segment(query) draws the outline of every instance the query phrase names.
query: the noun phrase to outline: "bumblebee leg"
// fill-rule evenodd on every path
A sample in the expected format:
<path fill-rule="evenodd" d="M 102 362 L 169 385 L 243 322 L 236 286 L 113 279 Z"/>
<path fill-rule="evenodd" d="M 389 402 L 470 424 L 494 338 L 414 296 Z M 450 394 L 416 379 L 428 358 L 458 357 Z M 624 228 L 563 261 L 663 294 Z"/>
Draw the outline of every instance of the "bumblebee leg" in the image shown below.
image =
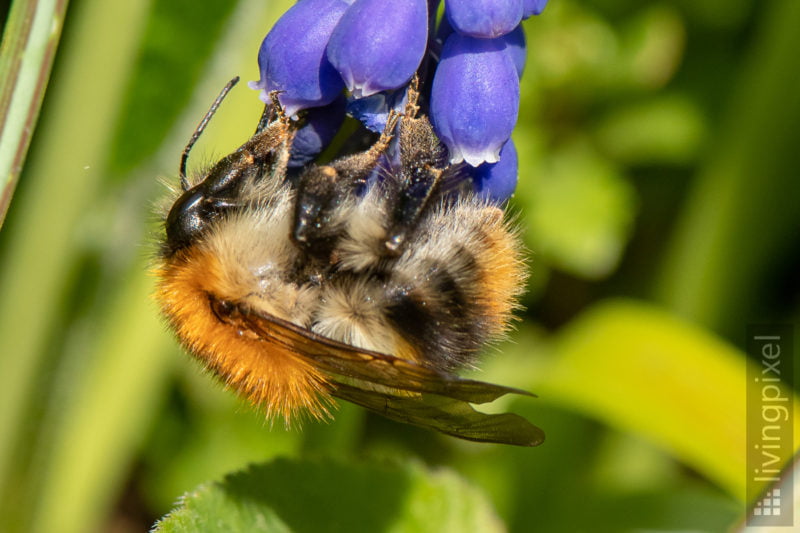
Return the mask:
<path fill-rule="evenodd" d="M 436 169 L 426 165 L 425 167 L 417 168 L 407 176 L 403 176 L 404 180 L 402 188 L 395 197 L 390 213 L 390 222 L 384 246 L 389 255 L 395 256 L 400 254 L 410 232 L 415 228 L 429 201 L 435 192 L 443 170 Z"/>
<path fill-rule="evenodd" d="M 339 229 L 335 218 L 341 205 L 357 188 L 365 183 L 378 164 L 380 158 L 388 148 L 399 118 L 397 112 L 391 111 L 382 134 L 376 143 L 366 151 L 337 160 L 328 165 L 311 167 L 300 176 L 297 187 L 293 234 L 294 241 L 315 254 L 326 254 L 330 247 L 320 245 L 330 241 Z"/>
<path fill-rule="evenodd" d="M 295 204 L 294 223 L 292 235 L 295 242 L 313 251 L 322 252 L 319 246 L 320 241 L 328 240 L 331 234 L 335 233 L 335 228 L 332 228 L 332 218 L 336 208 L 340 205 L 346 196 L 341 191 L 337 183 L 338 177 L 335 167 L 330 166 L 314 166 L 308 170 L 300 177 Z"/>
<path fill-rule="evenodd" d="M 403 116 L 407 119 L 412 119 L 416 118 L 419 108 L 418 104 L 419 96 L 419 78 L 417 74 L 415 74 L 408 86 L 407 93 L 407 101 Z"/>
<path fill-rule="evenodd" d="M 409 233 L 417 224 L 431 198 L 435 194 L 446 163 L 445 150 L 435 134 L 427 117 L 413 118 L 415 112 L 417 95 L 412 86 L 409 90 L 409 96 L 406 115 L 401 122 L 399 139 L 401 168 L 399 177 L 394 183 L 389 195 L 389 209 L 390 217 L 387 238 L 384 244 L 386 251 L 391 255 L 399 255 Z"/>
<path fill-rule="evenodd" d="M 254 136 L 261 133 L 274 121 L 279 120 L 287 126 L 289 122 L 289 118 L 285 114 L 283 106 L 280 104 L 278 96 L 285 91 L 271 91 L 269 95 L 271 102 L 265 104 L 263 111 L 254 134 Z"/>
<path fill-rule="evenodd" d="M 273 106 L 269 104 L 265 104 L 263 109 L 262 114 L 255 130 L 254 135 L 257 135 L 263 131 L 273 119 L 273 114 L 272 112 Z"/>

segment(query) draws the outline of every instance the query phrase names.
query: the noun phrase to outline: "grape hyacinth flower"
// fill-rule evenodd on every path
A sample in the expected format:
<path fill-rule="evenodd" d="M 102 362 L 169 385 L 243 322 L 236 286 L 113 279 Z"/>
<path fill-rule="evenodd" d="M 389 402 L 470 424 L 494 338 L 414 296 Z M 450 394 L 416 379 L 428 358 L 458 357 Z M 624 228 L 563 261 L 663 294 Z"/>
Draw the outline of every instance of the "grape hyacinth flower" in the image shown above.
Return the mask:
<path fill-rule="evenodd" d="M 269 91 L 282 91 L 278 98 L 289 116 L 303 109 L 329 104 L 341 93 L 344 85 L 338 73 L 326 58 L 326 50 L 331 34 L 349 5 L 343 0 L 302 0 L 289 9 L 277 22 L 262 42 L 258 56 L 261 79 L 250 84 L 251 88 L 261 90 L 261 100 L 269 104 Z"/>
<path fill-rule="evenodd" d="M 475 190 L 480 195 L 494 202 L 501 202 L 512 195 L 516 187 L 518 175 L 518 157 L 514 142 L 510 139 L 504 145 L 500 152 L 500 160 L 496 163 L 484 163 L 472 169 L 471 175 Z"/>
<path fill-rule="evenodd" d="M 523 19 L 526 19 L 534 15 L 538 15 L 542 13 L 546 6 L 549 0 L 523 0 Z"/>
<path fill-rule="evenodd" d="M 520 24 L 517 28 L 503 37 L 506 52 L 511 58 L 516 68 L 518 77 L 522 77 L 526 60 L 526 42 L 524 32 Z"/>
<path fill-rule="evenodd" d="M 502 36 L 510 32 L 519 25 L 523 14 L 523 0 L 449 0 L 446 4 L 445 12 L 452 27 L 461 34 L 479 38 L 493 38 Z"/>
<path fill-rule="evenodd" d="M 372 131 L 381 132 L 391 110 L 403 112 L 407 87 L 416 73 L 421 93 L 420 114 L 428 116 L 439 139 L 445 145 L 450 165 L 465 167 L 458 175 L 471 182 L 477 192 L 493 202 L 504 202 L 513 192 L 516 182 L 517 164 L 516 151 L 510 137 L 517 119 L 520 93 L 519 84 L 525 61 L 525 40 L 520 21 L 542 12 L 548 0 L 447 0 L 441 21 L 436 19 L 439 0 L 300 0 L 282 16 L 264 40 L 259 53 L 260 80 L 251 84 L 266 102 L 270 91 L 281 90 L 279 98 L 287 113 L 305 121 L 293 144 L 291 166 L 302 166 L 315 159 L 341 124 L 344 93 L 347 113 Z"/>
<path fill-rule="evenodd" d="M 498 161 L 500 149 L 509 138 L 516 122 L 519 102 L 519 81 L 516 68 L 502 41 L 493 39 L 478 39 L 454 33 L 447 38 L 433 82 L 431 97 L 431 119 L 437 134 L 450 151 L 450 159 L 453 164 L 464 160 L 473 167 L 485 162 L 493 163 Z"/>
<path fill-rule="evenodd" d="M 325 106 L 310 108 L 305 117 L 305 124 L 296 132 L 291 149 L 291 155 L 288 164 L 289 168 L 299 168 L 312 161 L 332 140 L 344 121 L 346 112 L 346 99 L 340 94 L 333 102 Z"/>
<path fill-rule="evenodd" d="M 383 0 L 355 0 L 342 17 L 334 30 L 327 47 L 327 58 L 342 77 L 348 89 L 355 98 L 367 97 L 382 91 L 393 90 L 407 84 L 417 70 L 425 52 L 428 35 L 428 5 L 426 0 L 406 0 L 390 2 Z"/>

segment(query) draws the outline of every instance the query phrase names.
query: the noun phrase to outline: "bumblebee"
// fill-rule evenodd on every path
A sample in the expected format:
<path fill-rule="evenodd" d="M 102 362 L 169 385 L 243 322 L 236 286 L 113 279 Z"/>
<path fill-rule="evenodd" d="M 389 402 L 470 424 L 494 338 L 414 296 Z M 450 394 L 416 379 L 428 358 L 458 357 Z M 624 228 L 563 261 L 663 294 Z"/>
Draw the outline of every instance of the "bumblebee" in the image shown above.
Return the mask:
<path fill-rule="evenodd" d="M 334 398 L 346 400 L 393 419 L 468 440 L 534 446 L 544 440 L 541 430 L 516 414 L 483 414 L 469 405 L 488 402 L 509 393 L 530 394 L 517 389 L 457 377 L 453 371 L 473 365 L 481 348 L 505 334 L 526 276 L 518 237 L 500 209 L 461 187 L 458 169 L 447 164 L 445 151 L 426 117 L 419 114 L 417 89 L 412 83 L 403 114 L 391 112 L 381 137 L 365 150 L 322 165 L 309 165 L 295 177 L 286 169 L 298 123 L 285 115 L 275 94 L 251 139 L 190 182 L 186 175 L 186 161 L 193 145 L 237 78 L 221 92 L 182 153 L 179 188 L 164 221 L 164 237 L 158 259 L 156 300 L 183 346 L 223 381 L 272 416 L 281 415 L 287 423 L 305 414 L 320 419 L 328 417 Z"/>

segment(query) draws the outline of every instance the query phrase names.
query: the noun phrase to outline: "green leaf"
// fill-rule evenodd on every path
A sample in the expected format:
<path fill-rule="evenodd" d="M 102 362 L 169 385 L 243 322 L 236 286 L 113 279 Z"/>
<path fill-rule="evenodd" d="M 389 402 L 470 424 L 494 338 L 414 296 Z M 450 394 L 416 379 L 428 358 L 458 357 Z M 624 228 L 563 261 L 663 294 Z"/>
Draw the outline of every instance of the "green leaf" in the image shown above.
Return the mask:
<path fill-rule="evenodd" d="M 562 331 L 555 347 L 556 357 L 550 373 L 537 390 L 541 397 L 561 402 L 604 421 L 610 425 L 645 437 L 695 469 L 741 500 L 745 499 L 745 395 L 747 359 L 739 350 L 698 327 L 683 321 L 655 307 L 636 302 L 616 301 L 598 305 Z M 800 435 L 800 416 L 796 415 L 795 427 Z"/>
<path fill-rule="evenodd" d="M 538 253 L 546 256 L 553 265 L 579 276 L 589 278 L 599 278 L 608 274 L 616 267 L 632 226 L 635 204 L 634 190 L 611 161 L 604 159 L 585 143 L 577 142 L 561 150 L 552 157 L 550 165 L 536 183 L 520 183 L 519 202 L 527 213 L 529 246 Z"/>
<path fill-rule="evenodd" d="M 181 506 L 158 523 L 155 531 L 167 533 L 203 531 L 207 533 L 237 531 L 260 532 L 340 532 L 368 531 L 373 532 L 484 532 L 503 531 L 504 527 L 482 494 L 449 470 L 428 470 L 416 463 L 396 464 L 376 463 L 349 463 L 327 460 L 314 461 L 281 459 L 265 464 L 252 466 L 245 471 L 229 475 L 222 481 L 203 485 L 183 497 Z"/>
<path fill-rule="evenodd" d="M 648 100 L 616 109 L 602 120 L 597 131 L 598 140 L 606 152 L 612 154 L 616 159 L 631 164 L 656 164 L 661 163 L 684 164 L 690 162 L 695 156 L 705 135 L 705 126 L 700 110 L 694 101 L 684 95 L 674 94 L 664 94 Z"/>
<path fill-rule="evenodd" d="M 672 78 L 679 67 L 684 55 L 686 36 L 685 24 L 678 9 L 666 3 L 642 4 L 640 10 L 627 22 L 620 33 L 621 77 L 635 88 L 654 89 L 662 87 Z"/>

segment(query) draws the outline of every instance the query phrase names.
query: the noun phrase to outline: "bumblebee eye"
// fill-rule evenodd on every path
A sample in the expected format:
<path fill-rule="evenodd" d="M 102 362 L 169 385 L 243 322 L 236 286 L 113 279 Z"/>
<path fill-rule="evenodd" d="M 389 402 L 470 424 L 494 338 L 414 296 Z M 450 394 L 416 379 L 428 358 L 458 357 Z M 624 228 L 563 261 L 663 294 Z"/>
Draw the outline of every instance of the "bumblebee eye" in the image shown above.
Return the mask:
<path fill-rule="evenodd" d="M 208 201 L 202 191 L 190 189 L 184 193 L 172 207 L 166 219 L 167 246 L 173 253 L 190 245 L 204 229 L 209 221 L 215 216 L 215 209 Z"/>
<path fill-rule="evenodd" d="M 242 182 L 250 179 L 259 171 L 256 166 L 248 163 L 245 157 L 237 154 L 237 158 L 233 160 L 226 158 L 219 162 L 204 181 L 183 193 L 171 208 L 166 220 L 167 247 L 173 252 L 192 244 L 207 227 L 208 223 L 228 209 L 243 205 L 237 198 Z"/>

